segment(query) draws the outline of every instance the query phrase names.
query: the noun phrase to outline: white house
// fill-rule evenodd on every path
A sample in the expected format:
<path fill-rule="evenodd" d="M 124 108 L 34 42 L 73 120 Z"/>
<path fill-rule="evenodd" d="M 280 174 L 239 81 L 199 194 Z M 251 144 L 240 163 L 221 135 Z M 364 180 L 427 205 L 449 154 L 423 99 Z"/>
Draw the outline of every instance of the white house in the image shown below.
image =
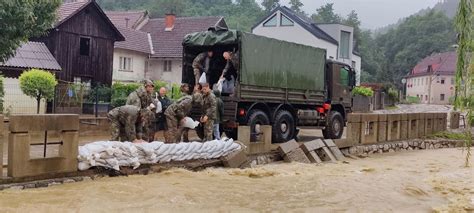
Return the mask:
<path fill-rule="evenodd" d="M 285 6 L 281 6 L 276 8 L 272 11 L 252 28 L 252 33 L 264 36 L 287 41 L 315 47 L 326 49 L 327 53 L 327 58 L 342 62 L 352 66 L 356 70 L 357 78 L 357 85 L 360 81 L 361 59 L 359 55 L 353 51 L 353 43 L 354 35 L 353 28 L 351 27 L 339 24 L 316 24 L 310 19 L 300 15 Z"/>
<path fill-rule="evenodd" d="M 174 83 L 181 83 L 182 75 L 182 42 L 186 34 L 207 30 L 208 28 L 217 26 L 227 28 L 226 22 L 223 17 L 177 17 L 171 13 L 162 18 L 155 18 L 151 19 L 146 11 L 107 11 L 106 13 L 112 22 L 118 27 L 122 34 L 126 37 L 124 42 L 116 42 L 114 53 L 114 70 L 113 79 L 116 81 L 136 81 L 145 79 L 158 80 Z"/>
<path fill-rule="evenodd" d="M 204 31 L 216 26 L 227 28 L 226 22 L 225 22 L 223 17 L 177 17 L 173 14 L 169 14 L 164 18 L 158 18 L 150 19 L 141 29 L 141 31 L 148 32 L 150 33 L 155 51 L 150 58 L 149 69 L 147 73 L 147 78 L 154 79 L 159 79 L 173 83 L 181 83 L 182 77 L 182 63 L 183 51 L 182 43 L 185 35 L 196 32 Z"/>
<path fill-rule="evenodd" d="M 150 34 L 132 29 L 126 28 L 117 27 L 122 34 L 125 38 L 125 41 L 119 42 L 115 42 L 114 48 L 113 71 L 113 82 L 138 82 L 144 80 L 146 77 L 146 73 L 148 70 L 149 61 L 150 56 L 154 53 Z"/>

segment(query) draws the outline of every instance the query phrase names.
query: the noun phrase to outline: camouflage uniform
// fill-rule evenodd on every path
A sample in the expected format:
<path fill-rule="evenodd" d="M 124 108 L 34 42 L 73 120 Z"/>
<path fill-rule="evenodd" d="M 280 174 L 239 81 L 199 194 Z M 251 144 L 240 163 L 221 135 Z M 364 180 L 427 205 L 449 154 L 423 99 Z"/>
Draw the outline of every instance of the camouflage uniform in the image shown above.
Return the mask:
<path fill-rule="evenodd" d="M 203 124 L 204 132 L 204 136 L 203 141 L 211 141 L 213 138 L 213 125 L 216 118 L 217 108 L 217 100 L 215 96 L 212 92 L 212 91 L 208 94 L 203 94 L 202 97 L 202 109 L 203 115 L 201 116 L 207 116 L 208 118 L 207 122 Z"/>
<path fill-rule="evenodd" d="M 193 105 L 193 96 L 189 95 L 186 95 L 171 105 L 166 109 L 165 113 L 167 124 L 167 131 L 165 137 L 165 141 L 168 143 L 175 143 L 179 142 L 183 129 L 179 128 L 180 124 L 179 122 L 190 113 Z"/>
<path fill-rule="evenodd" d="M 111 110 L 108 114 L 108 118 L 111 124 L 111 141 L 127 141 L 131 142 L 136 139 L 142 139 L 143 133 L 143 122 L 139 121 L 140 110 L 137 106 L 126 105 L 124 106 L 115 108 Z"/>
<path fill-rule="evenodd" d="M 144 109 L 148 107 L 153 101 L 151 94 L 147 93 L 147 92 L 144 86 L 142 86 L 130 94 L 127 98 L 126 105 L 131 105 L 141 108 L 139 109 Z M 154 133 L 151 124 L 149 126 L 145 126 L 143 129 L 144 138 L 143 139 L 147 141 L 152 141 L 154 138 Z M 146 118 L 151 121 L 154 120 L 155 115 L 149 115 L 150 117 Z"/>
<path fill-rule="evenodd" d="M 204 72 L 206 73 L 207 82 L 209 82 L 209 72 L 210 62 L 211 58 L 209 57 L 207 52 L 202 52 L 204 53 L 200 53 L 193 61 L 192 66 L 194 71 L 195 81 L 195 85 L 197 85 L 199 84 L 199 80 L 201 76 L 201 73 Z"/>

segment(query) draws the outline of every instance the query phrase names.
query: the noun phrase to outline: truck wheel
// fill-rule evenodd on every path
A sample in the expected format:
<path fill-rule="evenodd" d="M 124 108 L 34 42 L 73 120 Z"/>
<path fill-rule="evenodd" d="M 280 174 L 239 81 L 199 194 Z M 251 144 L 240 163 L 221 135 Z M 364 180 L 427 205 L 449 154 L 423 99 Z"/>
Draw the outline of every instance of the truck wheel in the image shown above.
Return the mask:
<path fill-rule="evenodd" d="M 335 111 L 331 111 L 329 117 L 329 121 L 328 119 L 327 125 L 323 131 L 323 135 L 325 139 L 340 139 L 342 136 L 344 128 L 344 121 L 342 116 L 339 112 Z"/>
<path fill-rule="evenodd" d="M 250 111 L 248 119 L 248 126 L 250 127 L 251 133 L 250 138 L 251 142 L 252 142 L 256 141 L 257 137 L 257 136 L 260 132 L 260 126 L 263 125 L 269 125 L 270 123 L 269 117 L 268 117 L 266 113 L 261 110 L 256 109 L 251 111 Z"/>
<path fill-rule="evenodd" d="M 295 138 L 295 135 L 296 131 L 294 118 L 292 114 L 288 111 L 284 110 L 280 110 L 282 111 L 278 111 L 275 117 L 274 122 L 272 129 L 273 137 L 273 142 L 276 143 L 281 143 L 286 142 Z"/>

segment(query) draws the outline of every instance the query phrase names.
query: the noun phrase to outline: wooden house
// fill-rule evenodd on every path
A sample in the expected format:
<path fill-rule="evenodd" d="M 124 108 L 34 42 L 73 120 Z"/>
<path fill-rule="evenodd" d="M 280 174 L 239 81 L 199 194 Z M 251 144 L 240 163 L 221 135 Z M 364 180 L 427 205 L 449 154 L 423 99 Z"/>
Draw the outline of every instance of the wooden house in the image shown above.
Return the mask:
<path fill-rule="evenodd" d="M 100 84 L 110 85 L 112 83 L 114 44 L 117 41 L 123 41 L 124 37 L 109 19 L 104 12 L 94 0 L 86 1 L 67 3 L 63 3 L 57 11 L 58 18 L 52 29 L 49 30 L 45 36 L 37 38 L 31 38 L 30 40 L 42 42 L 46 45 L 61 67 L 62 71 L 56 73 L 58 80 L 69 82 L 83 83 L 91 85 Z"/>

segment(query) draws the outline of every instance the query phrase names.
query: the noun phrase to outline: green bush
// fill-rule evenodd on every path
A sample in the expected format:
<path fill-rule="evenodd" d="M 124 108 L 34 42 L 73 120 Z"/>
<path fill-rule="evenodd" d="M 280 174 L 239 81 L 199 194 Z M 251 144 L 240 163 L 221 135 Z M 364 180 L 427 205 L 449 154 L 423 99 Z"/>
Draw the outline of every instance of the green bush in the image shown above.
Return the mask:
<path fill-rule="evenodd" d="M 4 97 L 5 93 L 4 88 L 4 80 L 3 76 L 0 75 L 0 113 L 3 113 L 4 109 Z"/>
<path fill-rule="evenodd" d="M 370 88 L 369 87 L 357 86 L 359 87 L 355 87 L 352 91 L 353 95 L 359 95 L 368 97 L 372 97 L 374 95 L 374 91 Z"/>
<path fill-rule="evenodd" d="M 91 103 L 95 103 L 96 99 L 96 95 L 99 103 L 107 103 L 111 102 L 112 90 L 113 89 L 104 85 L 99 85 L 91 89 L 91 92 L 89 93 L 87 101 Z"/>
<path fill-rule="evenodd" d="M 55 88 L 58 83 L 55 77 L 52 73 L 43 70 L 37 69 L 32 69 L 22 73 L 19 78 L 20 86 L 22 92 L 26 95 L 36 99 L 37 101 L 37 113 L 39 113 L 39 108 L 41 99 L 52 100 L 54 97 Z"/>
<path fill-rule="evenodd" d="M 407 104 L 416 104 L 420 103 L 420 98 L 418 97 L 411 96 L 407 96 L 405 101 L 402 103 Z"/>
<path fill-rule="evenodd" d="M 115 107 L 122 106 L 126 104 L 127 96 L 141 86 L 141 84 L 135 83 L 123 84 L 125 83 L 114 83 L 112 86 L 111 106 Z"/>
<path fill-rule="evenodd" d="M 457 140 L 467 140 L 468 138 L 468 136 L 463 132 L 454 132 L 442 131 L 444 132 L 439 132 L 432 135 L 427 136 L 427 138 L 434 139 L 440 138 L 444 139 Z"/>
<path fill-rule="evenodd" d="M 395 102 L 398 102 L 399 100 L 398 90 L 397 90 L 394 88 L 389 88 L 387 92 L 389 99 Z"/>

